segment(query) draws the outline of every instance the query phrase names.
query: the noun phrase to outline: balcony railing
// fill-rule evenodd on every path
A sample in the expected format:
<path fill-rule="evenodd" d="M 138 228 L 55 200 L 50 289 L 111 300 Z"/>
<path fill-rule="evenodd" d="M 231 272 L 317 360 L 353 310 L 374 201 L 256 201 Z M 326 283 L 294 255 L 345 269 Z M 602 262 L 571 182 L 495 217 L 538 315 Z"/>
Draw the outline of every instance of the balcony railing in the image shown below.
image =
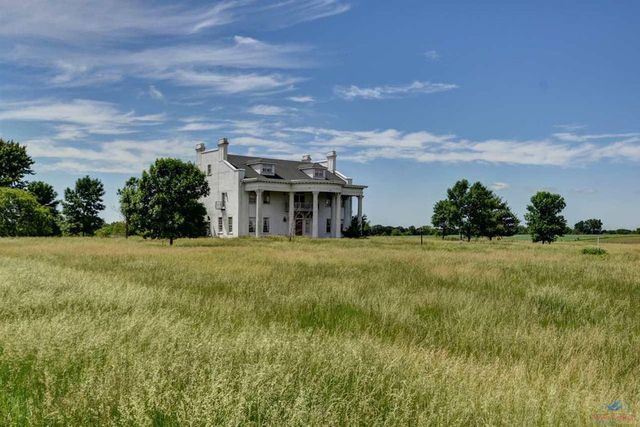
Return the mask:
<path fill-rule="evenodd" d="M 311 211 L 314 205 L 310 202 L 294 202 L 294 210 L 297 211 Z M 285 201 L 285 211 L 289 211 L 289 203 Z"/>

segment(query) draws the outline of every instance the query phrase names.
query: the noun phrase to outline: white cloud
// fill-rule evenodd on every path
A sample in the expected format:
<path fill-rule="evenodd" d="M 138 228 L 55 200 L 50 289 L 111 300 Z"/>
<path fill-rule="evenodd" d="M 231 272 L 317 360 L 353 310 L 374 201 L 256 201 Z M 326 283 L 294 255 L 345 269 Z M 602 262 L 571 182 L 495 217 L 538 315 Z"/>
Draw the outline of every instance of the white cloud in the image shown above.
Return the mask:
<path fill-rule="evenodd" d="M 590 134 L 580 135 L 575 133 L 569 132 L 561 132 L 559 133 L 554 133 L 553 136 L 557 139 L 564 141 L 573 142 L 586 142 L 592 140 L 609 139 L 622 138 L 635 137 L 640 136 L 640 133 L 622 133 L 600 134 Z"/>
<path fill-rule="evenodd" d="M 148 89 L 148 93 L 151 98 L 158 100 L 164 99 L 164 94 L 153 85 L 150 85 Z"/>
<path fill-rule="evenodd" d="M 38 161 L 38 171 L 55 170 L 76 173 L 90 173 L 94 172 L 111 173 L 120 173 L 137 175 L 157 158 L 162 157 L 179 157 L 189 159 L 192 154 L 196 141 L 189 141 L 168 139 L 138 140 L 124 139 L 98 143 L 92 148 L 78 147 L 49 139 L 43 138 L 24 141 L 29 153 L 33 156 L 44 161 Z"/>
<path fill-rule="evenodd" d="M 432 61 L 436 61 L 440 59 L 440 57 L 439 53 L 435 50 L 431 50 L 424 52 L 424 54 L 425 58 Z"/>
<path fill-rule="evenodd" d="M 215 72 L 201 72 L 189 70 L 178 70 L 173 72 L 158 73 L 153 76 L 158 79 L 172 80 L 176 84 L 182 86 L 199 87 L 212 93 L 229 94 L 233 94 L 253 92 L 258 93 L 267 93 L 293 89 L 294 85 L 303 79 L 277 74 L 267 74 L 247 73 L 226 74 Z"/>
<path fill-rule="evenodd" d="M 70 101 L 64 101 L 42 100 L 30 102 L 12 103 L 6 103 L 0 104 L 0 120 L 45 122 L 57 124 L 58 138 L 64 138 L 75 139 L 88 134 L 111 135 L 122 134 L 134 132 L 136 127 L 140 126 L 161 124 L 164 120 L 164 114 L 136 115 L 133 111 L 125 113 L 118 111 L 112 103 L 81 99 L 77 99 Z"/>
<path fill-rule="evenodd" d="M 297 1 L 225 0 L 212 5 L 198 6 L 188 2 L 160 6 L 157 2 L 117 0 L 58 0 L 54 2 L 46 0 L 0 0 L 0 36 L 45 39 L 63 41 L 78 45 L 83 43 L 92 44 L 98 41 L 106 41 L 129 38 L 145 35 L 172 36 L 189 35 L 232 23 L 245 23 L 252 27 L 283 27 L 346 12 L 350 5 L 338 0 L 301 0 Z"/>
<path fill-rule="evenodd" d="M 491 186 L 491 188 L 495 191 L 503 191 L 508 189 L 511 188 L 511 185 L 507 183 L 501 182 L 494 182 Z"/>
<path fill-rule="evenodd" d="M 247 111 L 252 114 L 256 115 L 271 116 L 276 116 L 285 115 L 290 113 L 294 110 L 288 108 L 278 107 L 280 106 L 260 104 L 256 105 L 250 107 Z"/>
<path fill-rule="evenodd" d="M 219 124 L 200 122 L 191 122 L 177 129 L 178 131 L 185 132 L 207 131 L 212 130 L 218 129 L 222 126 Z"/>
<path fill-rule="evenodd" d="M 448 91 L 456 89 L 460 86 L 455 84 L 445 83 L 433 83 L 426 81 L 416 81 L 406 85 L 395 85 L 379 86 L 367 88 L 363 88 L 353 85 L 346 87 L 338 86 L 334 88 L 336 94 L 346 100 L 352 100 L 357 98 L 366 99 L 382 99 L 395 98 L 415 94 L 428 94 Z"/>
<path fill-rule="evenodd" d="M 311 96 L 292 96 L 288 98 L 287 99 L 293 102 L 300 103 L 311 103 L 315 102 L 315 99 Z"/>

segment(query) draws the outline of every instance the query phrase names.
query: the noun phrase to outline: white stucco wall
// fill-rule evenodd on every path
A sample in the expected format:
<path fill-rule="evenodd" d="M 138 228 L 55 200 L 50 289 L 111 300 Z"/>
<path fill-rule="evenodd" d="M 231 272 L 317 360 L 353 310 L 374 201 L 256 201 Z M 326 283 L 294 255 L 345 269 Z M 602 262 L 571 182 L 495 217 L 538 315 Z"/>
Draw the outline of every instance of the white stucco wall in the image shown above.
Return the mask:
<path fill-rule="evenodd" d="M 207 211 L 207 215 L 210 220 L 210 230 L 212 236 L 229 237 L 240 235 L 239 228 L 240 204 L 242 179 L 244 178 L 244 171 L 240 170 L 235 170 L 233 166 L 224 160 L 220 160 L 218 150 L 210 150 L 199 154 L 197 160 L 197 164 L 202 171 L 207 175 L 207 179 L 210 189 L 210 194 L 202 200 Z M 227 192 L 226 210 L 215 210 L 215 201 L 221 201 L 223 192 Z M 222 217 L 223 228 L 221 233 L 218 230 L 218 218 Z M 232 231 L 229 231 L 229 217 L 232 217 Z M 208 174 L 208 165 L 211 165 L 211 175 Z"/>

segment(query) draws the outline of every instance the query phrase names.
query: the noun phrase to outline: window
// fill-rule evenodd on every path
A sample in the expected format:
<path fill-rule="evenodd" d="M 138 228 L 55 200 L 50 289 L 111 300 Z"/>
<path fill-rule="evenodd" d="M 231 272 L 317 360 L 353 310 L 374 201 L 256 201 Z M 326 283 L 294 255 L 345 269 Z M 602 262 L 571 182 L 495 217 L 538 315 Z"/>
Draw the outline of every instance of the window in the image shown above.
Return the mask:
<path fill-rule="evenodd" d="M 256 220 L 255 217 L 250 217 L 249 220 L 249 233 L 255 233 L 256 224 Z"/>
<path fill-rule="evenodd" d="M 270 232 L 269 227 L 269 219 L 270 218 L 267 217 L 263 218 L 263 233 L 268 233 Z"/>
<path fill-rule="evenodd" d="M 212 175 L 212 166 L 213 165 L 209 164 L 207 166 L 207 175 L 210 176 Z"/>
<path fill-rule="evenodd" d="M 324 179 L 325 177 L 325 173 L 324 169 L 314 169 L 314 179 Z"/>
<path fill-rule="evenodd" d="M 326 221 L 326 233 L 331 233 L 331 218 L 327 218 Z"/>
<path fill-rule="evenodd" d="M 270 192 L 266 191 L 263 194 L 263 204 L 270 204 Z"/>
<path fill-rule="evenodd" d="M 252 204 L 256 204 L 256 193 L 254 192 L 249 192 L 249 203 Z"/>
<path fill-rule="evenodd" d="M 305 196 L 306 195 L 297 193 L 295 194 L 294 195 L 294 202 L 297 203 L 304 203 L 305 201 Z"/>
<path fill-rule="evenodd" d="M 218 217 L 218 232 L 221 233 L 223 232 L 223 219 L 222 217 Z"/>
<path fill-rule="evenodd" d="M 232 217 L 228 217 L 228 233 L 232 233 L 233 231 L 233 219 Z"/>
<path fill-rule="evenodd" d="M 325 199 L 325 207 L 331 207 L 332 205 L 332 201 L 331 197 L 329 197 Z"/>
<path fill-rule="evenodd" d="M 262 175 L 274 175 L 274 169 L 275 169 L 273 165 L 262 165 L 261 172 Z"/>

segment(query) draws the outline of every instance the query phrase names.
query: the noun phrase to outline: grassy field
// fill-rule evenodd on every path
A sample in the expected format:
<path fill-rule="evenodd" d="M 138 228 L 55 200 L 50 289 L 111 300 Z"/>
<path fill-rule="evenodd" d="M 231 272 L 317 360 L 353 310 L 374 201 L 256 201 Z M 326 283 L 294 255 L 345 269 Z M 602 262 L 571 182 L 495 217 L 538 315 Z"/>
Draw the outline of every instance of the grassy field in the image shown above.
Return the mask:
<path fill-rule="evenodd" d="M 515 240 L 465 243 L 429 239 L 420 247 L 418 238 L 375 238 L 363 240 L 181 240 L 173 247 L 154 241 L 86 238 L 0 239 L 0 425 L 354 425 L 586 425 L 603 416 L 626 415 L 625 420 L 638 424 L 640 414 L 640 244 L 605 243 L 606 256 L 584 255 L 581 250 L 594 242 L 563 242 L 543 246 Z M 621 411 L 611 412 L 604 406 L 619 398 L 626 403 Z"/>

